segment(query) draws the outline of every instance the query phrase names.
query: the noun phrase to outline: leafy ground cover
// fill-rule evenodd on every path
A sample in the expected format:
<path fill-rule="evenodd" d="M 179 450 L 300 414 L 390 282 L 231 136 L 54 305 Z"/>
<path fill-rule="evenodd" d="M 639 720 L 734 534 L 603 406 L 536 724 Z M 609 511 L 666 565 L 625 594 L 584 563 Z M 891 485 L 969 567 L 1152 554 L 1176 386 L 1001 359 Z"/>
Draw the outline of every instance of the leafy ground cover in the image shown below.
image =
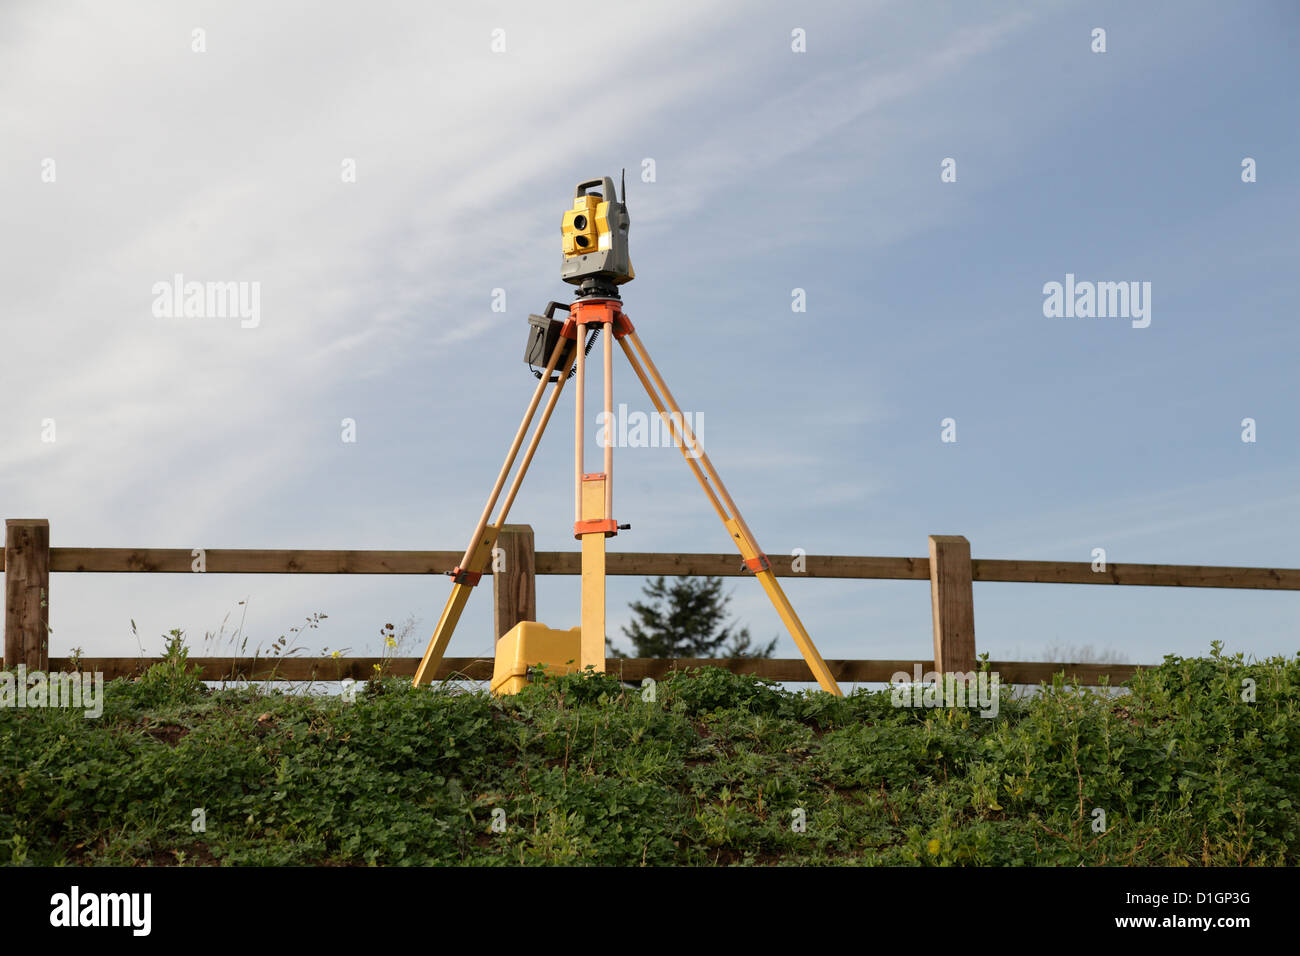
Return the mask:
<path fill-rule="evenodd" d="M 513 699 L 453 686 L 413 689 L 406 680 L 382 679 L 362 686 L 351 703 L 338 696 L 209 688 L 193 676 L 180 650 L 136 681 L 110 681 L 98 720 L 65 709 L 0 709 L 0 860 L 11 864 L 468 865 L 567 864 L 626 865 L 1296 865 L 1300 857 L 1300 656 L 1254 662 L 1222 655 L 1217 645 L 1208 658 L 1175 658 L 1137 675 L 1125 695 L 1056 684 L 1025 698 L 1005 689 L 997 717 L 983 719 L 977 710 L 894 707 L 890 692 L 859 692 L 837 699 L 711 668 L 677 675 L 646 693 L 600 674 L 543 679 Z"/>

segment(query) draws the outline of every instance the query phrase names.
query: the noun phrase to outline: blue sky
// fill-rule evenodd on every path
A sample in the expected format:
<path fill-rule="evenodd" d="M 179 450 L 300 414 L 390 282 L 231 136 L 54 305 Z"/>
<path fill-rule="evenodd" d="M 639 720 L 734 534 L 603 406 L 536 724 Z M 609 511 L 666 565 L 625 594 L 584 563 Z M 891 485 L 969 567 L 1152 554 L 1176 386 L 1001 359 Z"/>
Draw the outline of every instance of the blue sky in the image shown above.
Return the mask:
<path fill-rule="evenodd" d="M 570 5 L 495 3 L 452 12 L 413 2 L 338 6 L 326 15 L 310 4 L 6 5 L 0 13 L 0 233 L 5 410 L 0 417 L 0 498 L 5 516 L 48 516 L 55 546 L 462 549 L 534 382 L 520 360 L 526 316 L 569 291 L 558 279 L 560 217 L 577 180 L 627 170 L 634 280 L 625 306 L 684 409 L 703 416 L 706 447 L 768 553 L 924 555 L 927 533 L 966 534 L 976 557 L 1086 561 L 1101 546 L 1111 561 L 1299 567 L 1300 457 L 1295 307 L 1300 140 L 1296 125 L 1298 11 L 1293 4 L 678 3 L 604 5 L 583 47 Z M 171 626 L 201 637 L 247 599 L 246 633 L 267 643 L 316 610 L 330 615 L 310 643 L 376 653 L 380 624 L 416 616 L 418 655 L 448 593 L 445 578 L 57 575 L 52 583 L 53 653 L 135 654 L 134 618 L 151 654 Z M 1296 653 L 1300 606 L 1291 592 L 976 584 L 976 644 L 995 658 L 1039 659 L 1051 644 L 1112 649 L 1137 662 L 1206 651 L 1212 639 L 1252 654 Z M 922 582 L 791 581 L 787 590 L 825 657 L 924 658 L 931 644 L 928 587 Z M 674 450 L 616 450 L 615 516 L 633 525 L 611 547 L 639 551 L 726 551 L 729 541 Z M 564 401 L 511 518 L 534 525 L 540 550 L 571 549 L 571 403 Z M 197 281 L 259 281 L 262 320 L 156 318 L 151 286 L 178 273 Z M 1070 274 L 1081 280 L 1151 282 L 1151 320 L 1045 318 L 1042 286 Z M 778 656 L 798 653 L 757 586 L 734 579 L 732 610 L 760 639 L 781 634 Z M 539 618 L 554 627 L 578 623 L 577 579 L 539 579 Z M 490 654 L 490 595 L 477 593 L 448 653 Z M 615 578 L 609 594 L 614 636 L 640 582 Z M 649 410 L 630 372 L 618 365 L 617 400 Z M 340 441 L 340 419 L 357 421 L 357 442 Z M 1256 160 L 1258 181 L 1241 182 L 1242 158 Z M 1244 417 L 1257 420 L 1257 442 L 1241 442 Z M 940 441 L 942 419 L 956 420 L 957 442 Z M 806 290 L 807 312 L 791 312 L 792 289 Z M 957 182 L 940 182 L 946 157 L 956 159 Z M 806 53 L 791 51 L 793 29 L 806 30 Z M 1106 29 L 1106 53 L 1091 52 L 1096 27 Z M 193 29 L 205 29 L 206 52 L 191 51 Z M 506 290 L 506 312 L 492 312 L 493 289 Z"/>

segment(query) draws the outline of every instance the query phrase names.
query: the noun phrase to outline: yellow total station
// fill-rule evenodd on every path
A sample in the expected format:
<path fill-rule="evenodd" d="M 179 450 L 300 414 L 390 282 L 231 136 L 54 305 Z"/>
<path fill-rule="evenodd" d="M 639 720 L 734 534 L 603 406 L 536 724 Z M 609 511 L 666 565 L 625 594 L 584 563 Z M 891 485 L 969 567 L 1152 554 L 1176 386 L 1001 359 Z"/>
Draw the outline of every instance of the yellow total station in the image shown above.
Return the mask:
<path fill-rule="evenodd" d="M 630 223 L 625 201 L 621 201 L 615 193 L 612 177 L 604 177 L 578 183 L 571 208 L 564 213 L 561 226 L 563 256 L 561 274 L 563 281 L 580 286 L 579 296 L 603 295 L 617 297 L 617 287 L 635 278 L 628 251 L 628 234 Z"/>

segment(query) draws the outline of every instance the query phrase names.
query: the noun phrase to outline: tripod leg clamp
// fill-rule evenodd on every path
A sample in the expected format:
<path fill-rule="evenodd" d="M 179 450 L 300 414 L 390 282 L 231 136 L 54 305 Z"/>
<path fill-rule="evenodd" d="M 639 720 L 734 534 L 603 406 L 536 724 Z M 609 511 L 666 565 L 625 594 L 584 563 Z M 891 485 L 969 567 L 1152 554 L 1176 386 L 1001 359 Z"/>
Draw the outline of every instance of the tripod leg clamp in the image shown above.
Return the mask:
<path fill-rule="evenodd" d="M 458 566 L 448 573 L 456 584 L 463 584 L 470 587 L 476 586 L 479 582 L 483 572 L 468 571 Z"/>
<path fill-rule="evenodd" d="M 750 559 L 744 559 L 744 564 L 747 569 L 754 573 L 770 570 L 770 563 L 766 555 L 761 552 L 756 558 Z"/>
<path fill-rule="evenodd" d="M 614 519 L 594 519 L 574 522 L 574 537 L 580 539 L 585 533 L 603 532 L 607 538 L 616 535 L 619 527 Z"/>

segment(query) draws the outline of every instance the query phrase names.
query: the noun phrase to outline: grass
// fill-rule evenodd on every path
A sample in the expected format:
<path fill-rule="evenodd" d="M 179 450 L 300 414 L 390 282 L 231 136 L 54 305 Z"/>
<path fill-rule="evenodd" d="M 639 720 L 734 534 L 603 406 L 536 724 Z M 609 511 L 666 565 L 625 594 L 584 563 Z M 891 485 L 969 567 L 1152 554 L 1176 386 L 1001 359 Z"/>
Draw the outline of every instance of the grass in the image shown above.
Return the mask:
<path fill-rule="evenodd" d="M 324 865 L 471 864 L 725 865 L 732 864 L 897 865 L 1295 865 L 1300 862 L 1300 658 L 1248 662 L 1238 657 L 1172 658 L 1132 679 L 1129 694 L 1103 693 L 1057 683 L 1027 698 L 1004 695 L 996 718 L 970 710 L 895 708 L 888 692 L 858 692 L 844 698 L 784 691 L 774 683 L 708 668 L 675 676 L 642 693 L 601 674 L 544 678 L 516 697 L 501 699 L 448 686 L 414 689 L 398 678 L 371 681 L 349 702 L 337 696 L 268 692 L 261 687 L 211 690 L 196 678 L 177 641 L 166 659 L 137 680 L 109 682 L 100 719 L 61 709 L 0 709 L 0 860 L 14 865 Z"/>

